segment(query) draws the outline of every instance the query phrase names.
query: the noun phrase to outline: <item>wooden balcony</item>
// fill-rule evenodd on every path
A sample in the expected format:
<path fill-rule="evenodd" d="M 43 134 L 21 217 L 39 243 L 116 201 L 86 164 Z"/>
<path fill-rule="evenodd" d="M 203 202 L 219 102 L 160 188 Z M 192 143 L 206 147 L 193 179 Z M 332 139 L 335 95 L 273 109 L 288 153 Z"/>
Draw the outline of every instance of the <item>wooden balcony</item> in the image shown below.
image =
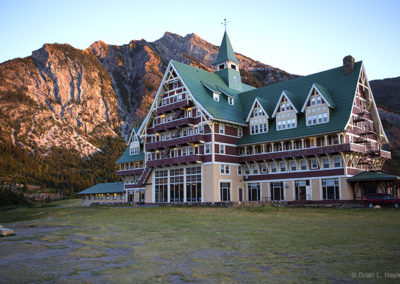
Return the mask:
<path fill-rule="evenodd" d="M 116 175 L 120 176 L 127 175 L 134 175 L 139 174 L 140 176 L 143 172 L 144 168 L 137 168 L 135 169 L 119 170 L 116 171 Z"/>
<path fill-rule="evenodd" d="M 183 118 L 167 122 L 159 124 L 154 127 L 154 131 L 157 132 L 180 127 L 191 126 L 198 124 L 200 121 L 200 117 L 195 118 L 193 117 L 185 117 L 187 118 Z"/>
<path fill-rule="evenodd" d="M 391 159 L 391 152 L 385 150 L 381 150 L 379 151 L 380 153 L 380 157 L 387 158 L 387 159 Z"/>
<path fill-rule="evenodd" d="M 310 170 L 304 171 L 282 172 L 268 173 L 253 175 L 244 175 L 243 179 L 246 181 L 274 180 L 285 179 L 309 178 L 318 177 L 344 175 L 344 168 L 336 168 L 334 169 L 326 169 Z"/>
<path fill-rule="evenodd" d="M 146 146 L 146 151 L 165 148 L 174 147 L 178 145 L 192 144 L 195 143 L 202 143 L 206 142 L 206 141 L 211 139 L 211 135 L 197 134 L 195 135 L 188 136 L 176 138 L 164 141 L 153 142 L 151 143 L 146 143 L 145 148 Z"/>
<path fill-rule="evenodd" d="M 284 159 L 299 158 L 303 157 L 320 155 L 341 153 L 342 152 L 356 152 L 365 153 L 367 149 L 363 146 L 352 143 L 348 143 L 346 144 L 331 145 L 329 146 L 317 147 L 302 149 L 289 150 L 277 152 L 262 153 L 245 156 L 240 156 L 240 162 L 248 162 L 268 160 L 277 159 Z"/>
<path fill-rule="evenodd" d="M 186 107 L 189 105 L 189 101 L 185 99 L 185 100 L 180 101 L 166 105 L 161 106 L 157 107 L 156 111 L 157 115 L 160 115 L 166 112 L 168 112 L 177 109 Z"/>
<path fill-rule="evenodd" d="M 185 164 L 194 163 L 202 163 L 203 161 L 203 155 L 190 155 L 186 156 L 176 157 L 156 160 L 152 160 L 147 162 L 147 166 L 152 167 L 166 166 L 175 165 Z"/>

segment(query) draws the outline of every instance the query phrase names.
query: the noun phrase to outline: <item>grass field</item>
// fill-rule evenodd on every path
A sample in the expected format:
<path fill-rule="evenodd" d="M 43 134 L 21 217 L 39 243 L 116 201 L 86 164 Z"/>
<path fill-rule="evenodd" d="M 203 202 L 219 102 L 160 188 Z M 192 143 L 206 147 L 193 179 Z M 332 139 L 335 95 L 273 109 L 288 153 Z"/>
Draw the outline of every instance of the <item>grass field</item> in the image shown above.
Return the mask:
<path fill-rule="evenodd" d="M 250 208 L 165 207 L 147 208 L 115 208 L 111 207 L 81 208 L 76 200 L 51 203 L 49 207 L 35 208 L 23 208 L 10 211 L 0 211 L 0 223 L 16 230 L 17 236 L 0 239 L 0 282 L 9 283 L 38 282 L 58 282 L 62 283 L 89 282 L 168 282 L 179 283 L 191 281 L 206 282 L 246 283 L 265 282 L 273 283 L 310 282 L 337 283 L 358 283 L 366 281 L 395 283 L 400 278 L 400 210 L 390 209 L 379 210 L 361 209 L 258 207 Z"/>

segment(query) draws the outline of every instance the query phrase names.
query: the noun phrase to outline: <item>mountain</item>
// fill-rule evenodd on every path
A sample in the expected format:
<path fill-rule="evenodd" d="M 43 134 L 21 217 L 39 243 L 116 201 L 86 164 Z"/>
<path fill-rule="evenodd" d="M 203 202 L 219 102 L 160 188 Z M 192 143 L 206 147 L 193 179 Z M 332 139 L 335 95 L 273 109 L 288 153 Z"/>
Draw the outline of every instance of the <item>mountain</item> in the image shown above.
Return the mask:
<path fill-rule="evenodd" d="M 380 108 L 384 109 L 387 111 L 400 113 L 400 77 L 393 78 L 389 78 L 381 80 L 371 80 L 370 85 L 373 91 L 376 102 Z"/>
<path fill-rule="evenodd" d="M 0 140 L 10 141 L 15 145 L 34 151 L 39 150 L 44 150 L 51 147 L 63 147 L 77 150 L 83 155 L 88 155 L 98 150 L 95 142 L 105 136 L 117 136 L 119 125 L 117 101 L 110 77 L 94 55 L 76 49 L 68 45 L 54 44 L 50 45 L 46 44 L 41 49 L 34 51 L 30 57 L 11 60 L 0 65 Z"/>
<path fill-rule="evenodd" d="M 393 158 L 400 160 L 400 76 L 395 78 L 389 78 L 381 80 L 374 80 L 370 81 L 370 85 L 374 95 L 375 100 L 379 108 L 379 113 L 386 133 L 389 139 Z"/>
<path fill-rule="evenodd" d="M 194 34 L 189 34 L 184 37 L 168 32 L 163 37 L 153 42 L 148 42 L 144 40 L 134 41 L 122 46 L 108 45 L 100 41 L 93 43 L 86 51 L 96 56 L 101 64 L 110 74 L 117 97 L 121 118 L 124 122 L 121 128 L 122 134 L 127 138 L 133 125 L 137 126 L 139 121 L 146 115 L 169 61 L 174 60 L 188 64 L 209 71 L 213 70 L 212 64 L 216 59 L 218 52 L 218 47 L 211 44 Z M 237 53 L 237 57 L 241 64 L 242 82 L 258 87 L 271 83 L 285 80 L 296 77 L 284 71 L 259 62 Z"/>
<path fill-rule="evenodd" d="M 132 127 L 138 126 L 150 107 L 168 62 L 172 59 L 207 70 L 212 71 L 212 64 L 217 57 L 218 47 L 211 44 L 194 34 L 183 36 L 167 32 L 163 37 L 153 42 L 142 40 L 133 40 L 128 44 L 120 46 L 107 44 L 99 40 L 84 50 L 77 49 L 67 44 L 46 44 L 41 48 L 32 52 L 32 56 L 10 60 L 0 64 L 0 181 L 40 183 L 50 187 L 67 188 L 71 191 L 77 191 L 98 182 L 117 178 L 106 173 L 113 173 L 115 166 L 110 154 L 118 155 L 123 148 L 119 135 L 126 139 Z M 237 57 L 241 64 L 242 82 L 257 87 L 297 77 L 284 71 L 254 60 L 238 53 Z"/>

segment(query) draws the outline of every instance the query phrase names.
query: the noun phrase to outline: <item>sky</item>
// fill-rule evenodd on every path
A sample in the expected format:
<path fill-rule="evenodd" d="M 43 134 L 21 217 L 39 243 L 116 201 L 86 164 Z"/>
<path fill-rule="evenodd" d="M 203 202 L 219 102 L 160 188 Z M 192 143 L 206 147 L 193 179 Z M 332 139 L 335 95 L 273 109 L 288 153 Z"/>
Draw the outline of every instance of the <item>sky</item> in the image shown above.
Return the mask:
<path fill-rule="evenodd" d="M 228 21 L 227 30 L 234 50 L 253 59 L 297 75 L 306 75 L 336 67 L 341 65 L 343 56 L 350 55 L 364 62 L 369 80 L 380 79 L 400 76 L 400 1 L 394 0 L 338 0 L 332 1 L 324 0 L 314 1 L 310 0 L 294 1 L 276 0 L 272 1 L 244 0 L 159 1 L 85 0 L 54 1 L 28 0 L 0 0 L 0 63 L 18 57 L 30 56 L 32 51 L 38 49 L 46 43 L 67 43 L 79 49 L 85 49 L 98 40 L 117 45 L 127 44 L 132 40 L 140 40 L 155 41 L 167 31 L 181 35 L 194 33 L 212 44 L 219 45 L 222 39 L 224 28 L 222 22 L 225 17 Z"/>

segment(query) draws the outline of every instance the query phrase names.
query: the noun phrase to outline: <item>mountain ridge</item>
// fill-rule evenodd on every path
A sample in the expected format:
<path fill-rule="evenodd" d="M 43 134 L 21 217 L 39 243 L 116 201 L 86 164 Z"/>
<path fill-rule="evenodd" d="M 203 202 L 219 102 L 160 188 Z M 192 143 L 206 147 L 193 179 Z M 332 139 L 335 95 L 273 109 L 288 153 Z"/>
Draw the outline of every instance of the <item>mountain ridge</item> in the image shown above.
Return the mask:
<path fill-rule="evenodd" d="M 147 114 L 169 61 L 176 60 L 212 72 L 212 64 L 217 57 L 218 47 L 210 43 L 193 33 L 183 36 L 166 31 L 162 37 L 152 42 L 144 40 L 133 40 L 123 45 L 112 45 L 98 40 L 85 49 L 78 49 L 68 44 L 45 44 L 37 50 L 33 51 L 31 56 L 9 60 L 0 64 L 0 142 L 25 149 L 29 152 L 45 155 L 51 149 L 56 148 L 75 151 L 85 158 L 101 151 L 105 137 L 116 139 L 120 136 L 127 139 L 132 128 L 139 126 L 142 118 Z M 258 87 L 298 77 L 278 68 L 265 64 L 236 52 L 237 59 L 241 62 L 242 83 Z M 400 140 L 396 126 L 387 121 L 386 125 L 390 130 L 391 142 Z M 386 89 L 378 89 L 374 92 L 379 105 L 381 95 Z M 390 120 L 394 109 L 387 109 L 382 115 Z M 6 175 L 10 170 L 0 168 L 0 177 Z M 107 150 L 109 153 L 112 142 L 108 142 Z M 113 170 L 114 165 L 110 162 L 108 166 Z"/>

